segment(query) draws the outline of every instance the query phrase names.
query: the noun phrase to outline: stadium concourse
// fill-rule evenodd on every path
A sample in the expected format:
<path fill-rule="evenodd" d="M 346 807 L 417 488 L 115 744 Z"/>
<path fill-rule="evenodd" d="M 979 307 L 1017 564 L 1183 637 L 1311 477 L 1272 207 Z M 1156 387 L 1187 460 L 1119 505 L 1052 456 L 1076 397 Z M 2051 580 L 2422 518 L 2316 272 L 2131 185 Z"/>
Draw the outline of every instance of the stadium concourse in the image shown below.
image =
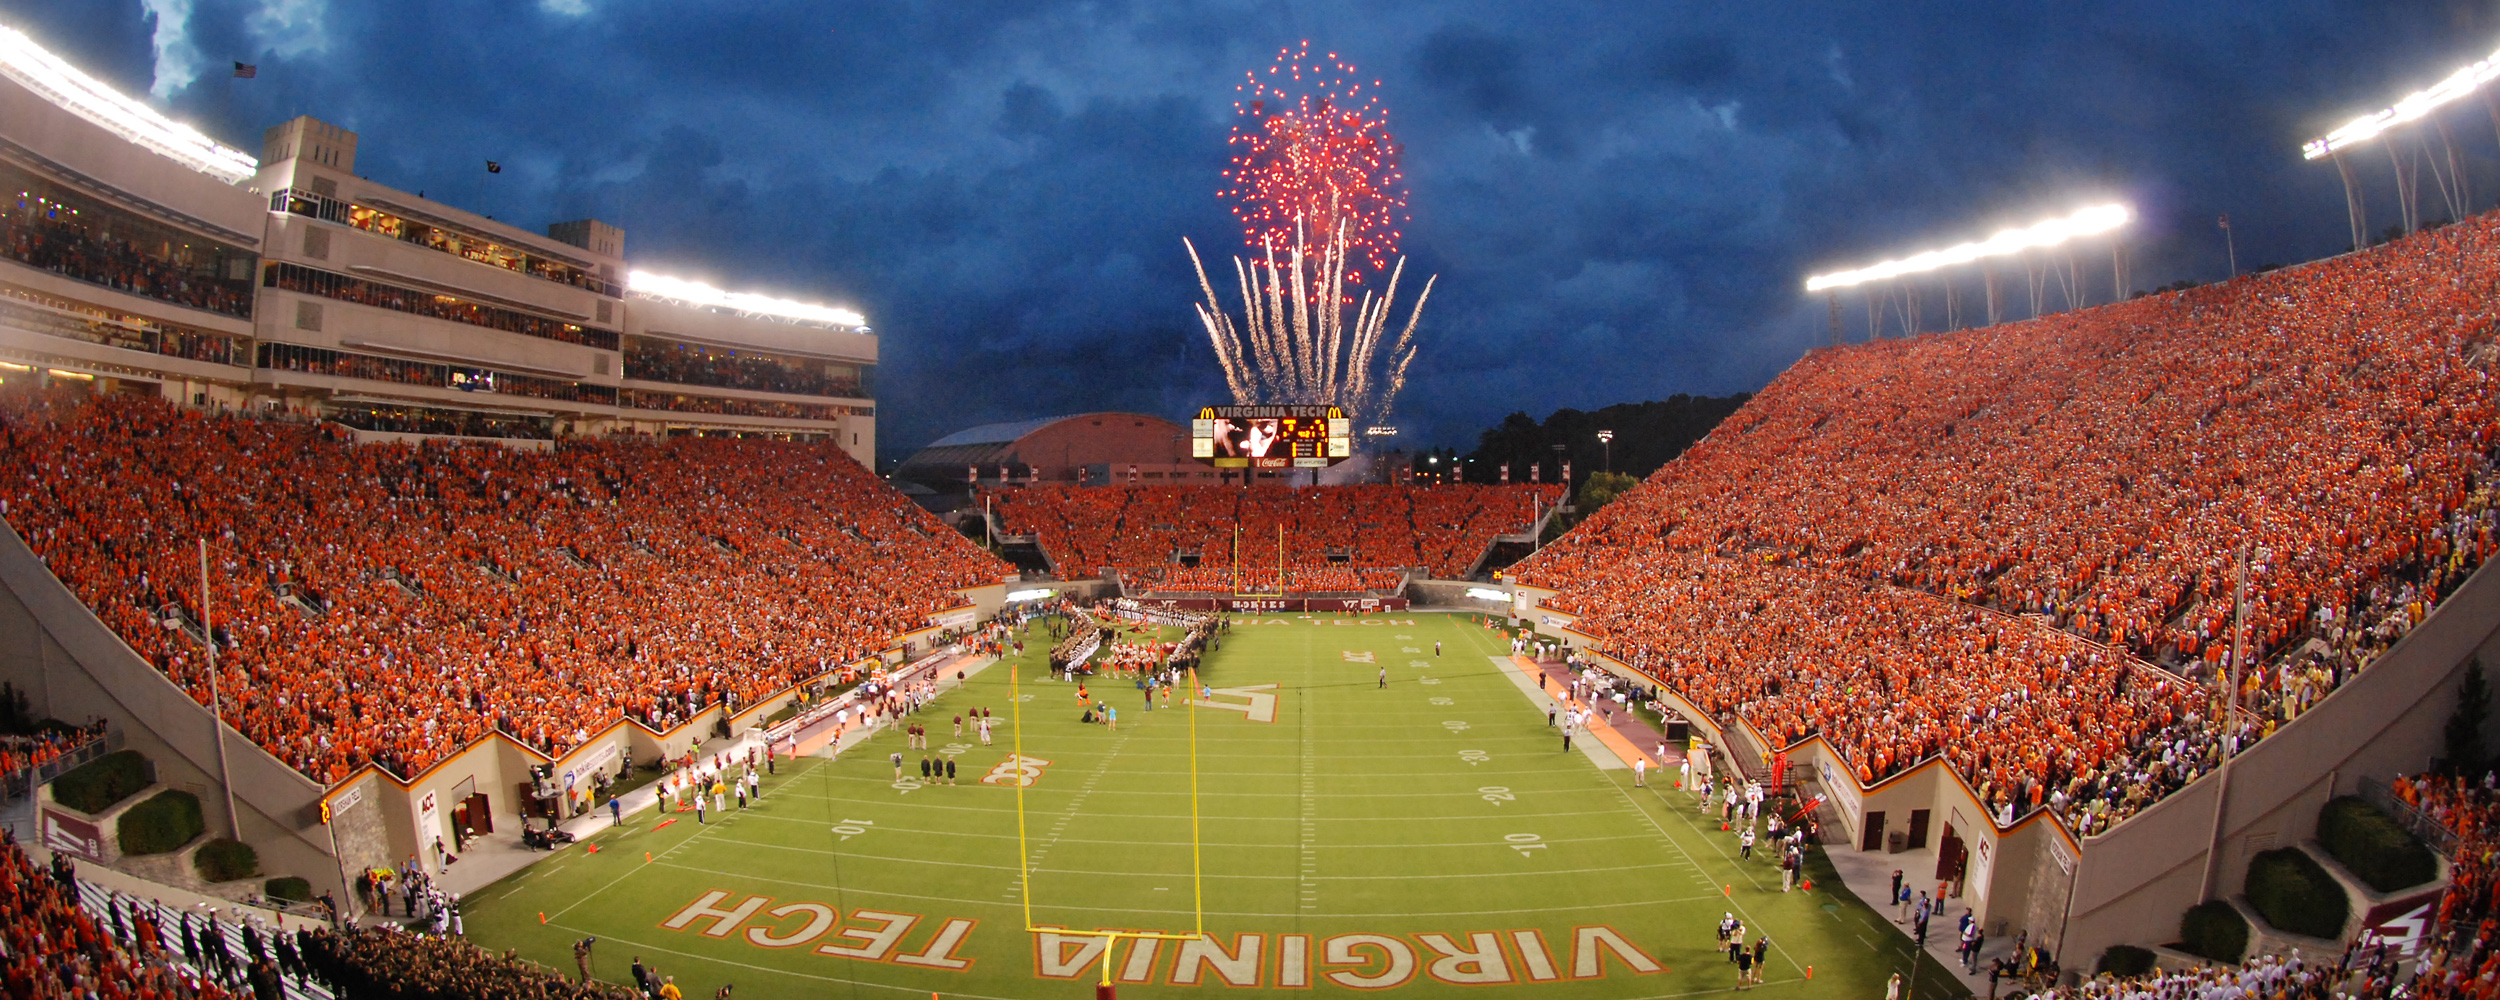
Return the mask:
<path fill-rule="evenodd" d="M 1009 534 L 1032 535 L 1064 578 L 1116 574 L 1125 584 L 1156 593 L 1238 593 L 1274 587 L 1280 563 L 1287 572 L 1287 593 L 1397 592 L 1408 568 L 1438 579 L 1466 579 L 1497 537 L 1532 531 L 1563 496 L 1560 485 L 1362 485 L 1295 488 L 1270 484 L 1244 486 L 1070 486 L 1045 482 L 1028 487 L 986 491 Z"/>

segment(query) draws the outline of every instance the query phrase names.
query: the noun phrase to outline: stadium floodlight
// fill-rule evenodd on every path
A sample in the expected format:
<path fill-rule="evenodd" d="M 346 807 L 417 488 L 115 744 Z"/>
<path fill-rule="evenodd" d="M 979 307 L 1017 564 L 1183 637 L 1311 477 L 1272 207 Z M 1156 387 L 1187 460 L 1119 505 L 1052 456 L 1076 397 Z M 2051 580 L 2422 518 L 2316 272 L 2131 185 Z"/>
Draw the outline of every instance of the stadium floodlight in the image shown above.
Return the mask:
<path fill-rule="evenodd" d="M 2028 249 L 2050 247 L 2075 239 L 2113 230 L 2133 220 L 2132 209 L 2122 204 L 2109 204 L 2083 209 L 2068 217 L 2048 220 L 2027 228 L 2004 230 L 1980 242 L 1967 243 L 1856 269 L 1808 278 L 1806 289 L 1811 292 L 1851 286 L 1975 261 L 1984 258 L 2008 255 Z"/>
<path fill-rule="evenodd" d="M 219 144 L 192 127 L 171 120 L 145 104 L 125 96 L 42 48 L 24 33 L 0 25 L 0 72 L 55 104 L 120 137 L 229 184 L 239 184 L 257 173 L 258 161 L 246 152 Z"/>
<path fill-rule="evenodd" d="M 855 311 L 749 293 L 727 291 L 707 284 L 634 270 L 629 272 L 627 286 L 629 293 L 650 298 L 673 300 L 698 307 L 723 309 L 751 316 L 824 324 L 837 327 L 860 328 L 865 326 L 864 316 Z"/>
<path fill-rule="evenodd" d="M 2436 108 L 2475 92 L 2500 74 L 2500 52 L 2460 69 L 2431 87 L 2408 95 L 2390 107 L 2358 118 L 2302 146 L 2304 158 L 2314 160 L 2331 155 L 2347 147 L 2364 142 L 2395 126 L 2421 118 Z"/>

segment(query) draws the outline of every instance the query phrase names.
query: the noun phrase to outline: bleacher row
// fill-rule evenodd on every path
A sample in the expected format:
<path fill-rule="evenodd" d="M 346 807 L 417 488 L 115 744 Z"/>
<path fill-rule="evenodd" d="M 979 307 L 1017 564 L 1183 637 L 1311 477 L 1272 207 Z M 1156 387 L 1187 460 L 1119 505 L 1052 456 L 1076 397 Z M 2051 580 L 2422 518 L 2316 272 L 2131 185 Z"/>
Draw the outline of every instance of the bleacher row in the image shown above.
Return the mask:
<path fill-rule="evenodd" d="M 2500 228 L 2487 216 L 2316 265 L 1992 328 L 1820 350 L 1798 363 L 1694 448 L 1517 569 L 1523 583 L 1562 592 L 1546 605 L 1583 616 L 1575 627 L 1715 715 L 1740 717 L 1778 746 L 1822 734 L 1870 781 L 1941 755 L 2006 814 L 2046 804 L 2092 831 L 2159 797 L 2215 763 L 2235 587 L 2245 552 L 2249 642 L 2242 703 L 2252 709 L 2229 738 L 2259 738 L 2368 665 L 2493 551 L 2494 326 L 2500 315 Z"/>
<path fill-rule="evenodd" d="M 225 719 L 284 761 L 325 784 L 370 761 L 407 777 L 495 730 L 547 753 L 561 753 L 622 716 L 666 729 L 715 703 L 745 704 L 803 678 L 881 650 L 963 600 L 953 590 L 997 583 L 1009 568 L 935 522 L 834 447 L 748 440 L 572 440 L 547 453 L 478 446 L 347 445 L 320 427 L 179 410 L 159 400 L 0 392 L 0 512 L 66 585 L 130 644 L 204 704 L 211 700 L 202 648 L 198 538 L 211 538 L 211 594 Z"/>
<path fill-rule="evenodd" d="M 1238 540 L 1242 576 L 1272 586 L 1278 564 L 1279 529 L 1283 529 L 1283 564 L 1290 570 L 1372 571 L 1349 587 L 1341 576 L 1315 576 L 1309 590 L 1358 590 L 1383 580 L 1379 573 L 1419 566 L 1431 577 L 1458 578 L 1466 573 L 1498 535 L 1524 532 L 1561 497 L 1560 486 L 1413 486 L 1380 484 L 1297 489 L 1278 485 L 1079 487 L 1040 483 L 1032 487 L 989 492 L 1007 533 L 1032 534 L 1063 576 L 1093 576 L 1115 569 L 1172 579 L 1176 589 L 1226 591 Z M 1181 566 L 1183 555 L 1197 555 L 1199 567 Z"/>

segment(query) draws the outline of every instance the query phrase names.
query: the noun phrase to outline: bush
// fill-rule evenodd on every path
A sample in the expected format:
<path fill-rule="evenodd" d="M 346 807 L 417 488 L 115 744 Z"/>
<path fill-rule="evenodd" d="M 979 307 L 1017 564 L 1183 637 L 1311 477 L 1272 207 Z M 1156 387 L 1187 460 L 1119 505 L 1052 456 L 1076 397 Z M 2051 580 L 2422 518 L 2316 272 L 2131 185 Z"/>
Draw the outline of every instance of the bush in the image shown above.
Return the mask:
<path fill-rule="evenodd" d="M 2252 859 L 2246 882 L 2246 892 L 2251 904 L 2271 926 L 2286 932 L 2330 939 L 2339 937 L 2349 913 L 2349 903 L 2341 886 L 2314 860 L 2297 849 L 2285 848 L 2262 852 Z"/>
<path fill-rule="evenodd" d="M 204 880 L 214 883 L 252 877 L 259 874 L 256 852 L 250 845 L 236 840 L 218 838 L 205 843 L 194 855 L 194 867 Z"/>
<path fill-rule="evenodd" d="M 2155 955 L 2147 949 L 2126 945 L 2114 945 L 2104 952 L 2095 971 L 2096 975 L 2105 973 L 2121 977 L 2140 976 L 2152 970 Z"/>
<path fill-rule="evenodd" d="M 312 889 L 307 879 L 289 876 L 269 879 L 265 884 L 264 893 L 269 898 L 294 902 L 309 902 L 312 898 Z"/>
<path fill-rule="evenodd" d="M 2347 795 L 2330 801 L 2321 811 L 2316 836 L 2327 852 L 2359 878 L 2381 893 L 2429 882 L 2436 877 L 2437 866 L 2433 853 L 2409 832 L 2365 800 Z"/>
<path fill-rule="evenodd" d="M 146 759 L 136 750 L 123 750 L 105 756 L 74 769 L 55 780 L 52 784 L 54 799 L 67 807 L 91 814 L 100 813 L 151 784 Z"/>
<path fill-rule="evenodd" d="M 2216 900 L 2202 903 L 2190 909 L 2183 915 L 2180 928 L 2181 950 L 2225 964 L 2239 963 L 2246 948 L 2250 928 L 2238 911 L 2226 902 Z M 2146 952 L 2143 961 L 2149 969 L 2151 954 Z"/>
<path fill-rule="evenodd" d="M 125 811 L 120 818 L 117 829 L 120 851 L 126 855 L 153 854 L 176 850 L 204 832 L 205 827 L 198 799 L 191 793 L 168 789 Z"/>

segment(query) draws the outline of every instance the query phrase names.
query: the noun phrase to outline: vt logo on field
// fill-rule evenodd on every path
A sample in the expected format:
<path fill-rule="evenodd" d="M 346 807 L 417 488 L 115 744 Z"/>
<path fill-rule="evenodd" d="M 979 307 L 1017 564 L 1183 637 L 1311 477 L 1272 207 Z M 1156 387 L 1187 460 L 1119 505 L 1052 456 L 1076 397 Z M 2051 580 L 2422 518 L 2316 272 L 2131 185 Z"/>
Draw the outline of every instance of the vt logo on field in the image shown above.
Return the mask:
<path fill-rule="evenodd" d="M 980 779 L 982 783 L 1028 787 L 1034 784 L 1051 762 L 1045 759 L 1011 754 Z"/>
<path fill-rule="evenodd" d="M 1279 688 L 1279 684 L 1271 683 L 1238 687 L 1212 688 L 1213 694 L 1244 699 L 1241 703 L 1209 700 L 1190 700 L 1188 705 L 1241 712 L 1251 721 L 1271 723 L 1276 720 L 1278 695 L 1271 693 Z"/>

